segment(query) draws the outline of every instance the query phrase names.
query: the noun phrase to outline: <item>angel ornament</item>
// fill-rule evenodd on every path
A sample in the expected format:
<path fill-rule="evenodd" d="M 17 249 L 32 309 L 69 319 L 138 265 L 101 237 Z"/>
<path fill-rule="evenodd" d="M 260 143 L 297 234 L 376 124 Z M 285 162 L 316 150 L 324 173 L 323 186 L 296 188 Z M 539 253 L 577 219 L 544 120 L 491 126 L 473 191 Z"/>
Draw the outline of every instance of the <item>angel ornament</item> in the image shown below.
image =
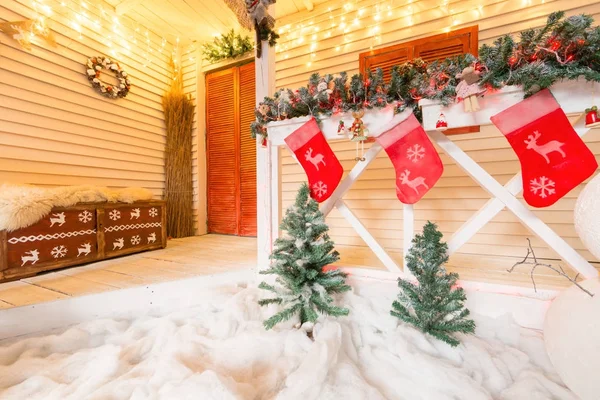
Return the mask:
<path fill-rule="evenodd" d="M 364 152 L 364 141 L 366 141 L 368 137 L 368 130 L 364 124 L 362 118 L 365 112 L 363 109 L 356 111 L 352 112 L 353 117 L 355 118 L 350 128 L 349 133 L 351 136 L 350 140 L 356 143 L 356 154 L 355 161 L 365 161 Z M 359 150 L 358 152 L 359 142 L 361 149 L 361 155 L 359 158 Z"/>
<path fill-rule="evenodd" d="M 485 92 L 485 89 L 483 89 L 479 86 L 480 72 L 475 70 L 473 67 L 465 67 L 462 72 L 456 75 L 456 78 L 462 79 L 456 87 L 457 101 L 463 101 L 465 112 L 474 112 L 480 110 L 480 108 L 477 97 Z"/>

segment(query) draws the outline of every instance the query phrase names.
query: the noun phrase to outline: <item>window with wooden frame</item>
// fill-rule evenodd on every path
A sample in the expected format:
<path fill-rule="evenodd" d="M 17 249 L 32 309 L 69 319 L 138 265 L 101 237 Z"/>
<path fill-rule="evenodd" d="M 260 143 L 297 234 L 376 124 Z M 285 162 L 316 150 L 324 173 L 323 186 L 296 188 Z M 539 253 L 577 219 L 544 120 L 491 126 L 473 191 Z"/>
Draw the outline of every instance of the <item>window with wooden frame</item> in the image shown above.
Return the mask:
<path fill-rule="evenodd" d="M 391 68 L 395 65 L 399 65 L 416 58 L 420 58 L 427 62 L 431 62 L 437 60 L 468 53 L 478 56 L 478 26 L 474 26 L 410 41 L 387 47 L 362 53 L 359 56 L 360 71 L 364 74 L 369 69 L 373 70 L 377 68 L 382 68 L 385 80 L 389 81 L 391 72 Z M 479 127 L 466 127 L 468 128 L 449 129 L 443 133 L 447 134 L 457 134 L 479 132 Z"/>

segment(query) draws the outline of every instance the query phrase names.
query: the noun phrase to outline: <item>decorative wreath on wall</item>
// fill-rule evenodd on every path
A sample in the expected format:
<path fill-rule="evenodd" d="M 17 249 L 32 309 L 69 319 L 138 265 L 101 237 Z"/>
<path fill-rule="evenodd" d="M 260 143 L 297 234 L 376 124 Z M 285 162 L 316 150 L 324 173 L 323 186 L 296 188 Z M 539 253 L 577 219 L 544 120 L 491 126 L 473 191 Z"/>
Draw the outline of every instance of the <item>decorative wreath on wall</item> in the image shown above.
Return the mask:
<path fill-rule="evenodd" d="M 122 70 L 117 62 L 111 60 L 107 57 L 98 56 L 88 59 L 87 64 L 87 76 L 93 87 L 101 94 L 106 97 L 113 98 L 123 98 L 127 96 L 131 86 L 130 81 L 126 72 Z M 103 69 L 113 72 L 119 81 L 119 85 L 109 85 L 105 83 L 100 79 L 101 73 Z"/>

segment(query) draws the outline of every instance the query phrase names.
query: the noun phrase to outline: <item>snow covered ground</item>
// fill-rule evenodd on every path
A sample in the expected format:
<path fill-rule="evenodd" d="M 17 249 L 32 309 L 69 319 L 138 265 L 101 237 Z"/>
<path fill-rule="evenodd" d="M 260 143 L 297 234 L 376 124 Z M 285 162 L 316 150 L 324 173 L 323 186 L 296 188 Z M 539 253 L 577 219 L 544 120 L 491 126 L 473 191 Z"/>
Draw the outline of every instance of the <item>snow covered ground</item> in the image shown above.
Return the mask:
<path fill-rule="evenodd" d="M 256 302 L 263 292 L 254 288 L 222 287 L 200 294 L 207 300 L 202 306 L 128 320 L 101 319 L 83 323 L 65 330 L 0 343 L 0 399 L 171 399 L 218 400 L 241 399 L 324 400 L 328 399 L 361 400 L 394 399 L 468 400 L 487 399 L 533 400 L 542 399 L 576 399 L 574 395 L 564 387 L 553 370 L 544 350 L 543 338 L 540 333 L 518 327 L 508 318 L 493 319 L 476 316 L 477 336 L 462 337 L 463 343 L 459 348 L 452 348 L 405 325 L 389 314 L 390 305 L 396 294 L 394 283 L 363 283 L 344 296 L 343 302 L 351 309 L 350 317 L 324 321 L 316 326 L 314 343 L 303 332 L 290 328 L 291 324 L 266 332 L 260 322 L 274 310 L 260 308 Z"/>

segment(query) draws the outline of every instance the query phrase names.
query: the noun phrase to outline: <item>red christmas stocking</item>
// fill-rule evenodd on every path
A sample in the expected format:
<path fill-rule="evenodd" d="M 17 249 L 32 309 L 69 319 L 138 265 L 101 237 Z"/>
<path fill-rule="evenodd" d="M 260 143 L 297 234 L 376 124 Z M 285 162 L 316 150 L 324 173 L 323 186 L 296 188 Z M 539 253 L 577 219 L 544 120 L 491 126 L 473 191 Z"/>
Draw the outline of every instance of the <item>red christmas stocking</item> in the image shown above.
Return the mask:
<path fill-rule="evenodd" d="M 506 137 L 517 155 L 521 164 L 525 202 L 534 207 L 546 207 L 553 204 L 594 173 L 598 166 L 593 154 L 573 129 L 566 116 L 548 89 L 546 89 L 492 117 L 491 120 Z"/>
<path fill-rule="evenodd" d="M 307 174 L 312 197 L 319 203 L 328 199 L 336 188 L 340 181 L 343 174 L 343 168 L 339 161 L 328 144 L 315 119 L 313 118 L 300 127 L 286 138 L 285 142 L 295 155 Z"/>
<path fill-rule="evenodd" d="M 396 173 L 396 191 L 398 199 L 405 204 L 413 204 L 417 202 L 432 188 L 442 175 L 443 166 L 438 154 L 425 132 L 412 113 L 408 118 L 393 128 L 385 132 L 375 139 L 385 149 L 394 166 Z"/>

